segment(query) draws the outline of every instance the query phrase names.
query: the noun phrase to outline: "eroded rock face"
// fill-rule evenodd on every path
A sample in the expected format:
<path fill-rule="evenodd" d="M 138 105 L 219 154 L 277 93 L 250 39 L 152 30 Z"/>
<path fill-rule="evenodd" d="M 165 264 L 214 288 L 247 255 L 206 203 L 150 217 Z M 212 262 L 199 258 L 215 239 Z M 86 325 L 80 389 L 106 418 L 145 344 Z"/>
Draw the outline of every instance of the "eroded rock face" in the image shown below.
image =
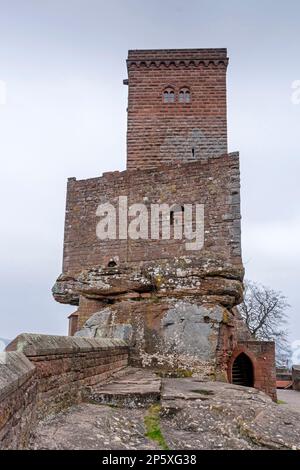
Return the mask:
<path fill-rule="evenodd" d="M 223 317 L 223 309 L 219 306 L 209 308 L 202 305 L 198 305 L 181 301 L 175 304 L 174 307 L 169 309 L 162 319 L 162 325 L 163 339 L 167 350 L 182 354 L 188 354 L 192 356 L 196 356 L 204 360 L 214 360 L 216 351 L 219 333 L 219 325 L 222 321 Z"/>
<path fill-rule="evenodd" d="M 116 300 L 124 298 L 134 299 L 149 293 L 153 293 L 160 298 L 169 296 L 180 297 L 187 295 L 194 295 L 216 303 L 231 307 L 241 302 L 243 293 L 242 282 L 244 272 L 241 265 L 233 266 L 222 259 L 203 256 L 201 259 L 184 257 L 171 260 L 162 260 L 153 262 L 137 263 L 124 263 L 120 266 L 112 267 L 95 267 L 82 272 L 75 277 L 62 274 L 57 280 L 53 288 L 53 296 L 58 301 L 64 303 L 78 304 L 80 295 L 93 299 L 111 299 Z"/>
<path fill-rule="evenodd" d="M 156 366 L 172 368 L 201 369 L 205 375 L 213 376 L 218 368 L 222 368 L 237 341 L 232 333 L 234 326 L 232 308 L 242 300 L 242 289 L 243 269 L 241 265 L 234 266 L 220 257 L 208 256 L 204 254 L 201 259 L 183 257 L 172 260 L 159 260 L 141 263 L 124 263 L 118 266 L 106 267 L 98 266 L 82 272 L 75 277 L 63 275 L 59 277 L 53 289 L 53 294 L 56 300 L 65 303 L 79 304 L 78 314 L 80 330 L 75 334 L 78 336 L 120 338 L 128 342 L 131 347 L 133 363 L 141 364 L 145 366 Z M 91 306 L 90 317 L 88 319 L 89 302 Z"/>
<path fill-rule="evenodd" d="M 223 340 L 225 353 L 229 355 L 231 346 L 222 332 L 222 328 L 232 329 L 233 314 L 222 306 L 203 305 L 191 302 L 191 298 L 179 300 L 171 298 L 163 302 L 154 302 L 150 299 L 136 302 L 132 301 L 118 302 L 95 313 L 86 321 L 82 329 L 77 332 L 74 336 L 83 336 L 97 338 L 118 338 L 124 340 L 131 346 L 132 356 L 137 364 L 145 366 L 172 369 L 184 369 L 201 373 L 203 377 L 214 377 L 220 365 L 218 359 L 218 347 L 222 353 L 222 344 Z"/>
<path fill-rule="evenodd" d="M 292 370 L 292 376 L 293 386 L 293 390 L 296 390 L 300 392 L 300 365 L 293 365 Z"/>

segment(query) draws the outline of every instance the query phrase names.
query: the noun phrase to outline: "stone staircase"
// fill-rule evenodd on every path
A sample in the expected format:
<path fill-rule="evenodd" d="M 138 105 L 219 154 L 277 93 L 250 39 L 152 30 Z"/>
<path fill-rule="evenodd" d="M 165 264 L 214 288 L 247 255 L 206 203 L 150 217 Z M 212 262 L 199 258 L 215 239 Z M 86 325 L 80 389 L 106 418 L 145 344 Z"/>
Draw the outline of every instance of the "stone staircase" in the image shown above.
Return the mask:
<path fill-rule="evenodd" d="M 231 449 L 235 450 L 272 449 L 300 449 L 300 428 L 299 413 L 272 402 L 270 397 L 253 388 L 218 382 L 206 382 L 197 377 L 179 378 L 160 378 L 154 371 L 129 367 L 117 372 L 104 384 L 86 388 L 84 401 L 70 407 L 39 422 L 32 432 L 29 449 L 85 450 L 132 450 L 201 449 L 210 450 Z"/>
<path fill-rule="evenodd" d="M 130 408 L 145 407 L 160 400 L 161 388 L 161 379 L 152 371 L 128 367 L 114 374 L 106 384 L 101 384 L 95 387 L 89 387 L 86 391 L 85 400 L 91 403 L 105 404 L 113 406 L 124 406 Z"/>

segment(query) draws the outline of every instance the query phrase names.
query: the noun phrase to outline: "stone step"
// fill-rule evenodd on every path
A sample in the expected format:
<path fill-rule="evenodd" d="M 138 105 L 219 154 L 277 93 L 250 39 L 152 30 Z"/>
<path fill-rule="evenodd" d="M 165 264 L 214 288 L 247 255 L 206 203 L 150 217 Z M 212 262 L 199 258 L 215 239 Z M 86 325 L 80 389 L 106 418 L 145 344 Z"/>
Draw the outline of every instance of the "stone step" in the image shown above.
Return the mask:
<path fill-rule="evenodd" d="M 85 397 L 85 400 L 92 403 L 104 404 L 114 406 L 119 406 L 131 408 L 140 407 L 145 407 L 160 400 L 161 386 L 161 380 L 156 374 L 151 371 L 143 369 L 138 369 L 133 367 L 129 367 L 113 375 L 108 383 L 89 388 Z"/>

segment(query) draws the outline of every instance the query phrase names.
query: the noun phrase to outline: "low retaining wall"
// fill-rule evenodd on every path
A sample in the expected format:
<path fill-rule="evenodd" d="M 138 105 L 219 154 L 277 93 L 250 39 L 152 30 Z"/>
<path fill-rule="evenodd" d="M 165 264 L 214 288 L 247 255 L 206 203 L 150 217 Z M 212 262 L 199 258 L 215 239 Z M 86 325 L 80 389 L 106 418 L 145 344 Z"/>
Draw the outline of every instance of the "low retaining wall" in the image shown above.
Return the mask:
<path fill-rule="evenodd" d="M 114 372 L 126 366 L 128 362 L 128 347 L 122 340 L 112 339 L 96 339 L 28 334 L 22 334 L 15 339 L 0 356 L 0 449 L 24 449 L 28 443 L 30 432 L 37 420 L 56 412 L 74 403 L 80 402 L 86 387 L 103 382 Z"/>
<path fill-rule="evenodd" d="M 31 427 L 36 419 L 36 407 L 37 385 L 35 366 L 29 361 L 23 353 L 16 352 L 0 353 L 0 449 L 20 449 L 25 447 L 28 440 Z"/>

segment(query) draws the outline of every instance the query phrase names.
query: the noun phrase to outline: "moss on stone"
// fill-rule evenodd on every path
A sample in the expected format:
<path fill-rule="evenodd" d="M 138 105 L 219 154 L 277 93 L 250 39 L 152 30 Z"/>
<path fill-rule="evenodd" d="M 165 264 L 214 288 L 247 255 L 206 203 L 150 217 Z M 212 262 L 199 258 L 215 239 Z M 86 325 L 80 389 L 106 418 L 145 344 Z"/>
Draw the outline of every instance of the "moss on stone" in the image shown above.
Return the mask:
<path fill-rule="evenodd" d="M 194 371 L 185 369 L 179 368 L 178 369 L 166 370 L 158 370 L 156 373 L 159 377 L 164 378 L 185 378 L 192 377 Z"/>
<path fill-rule="evenodd" d="M 224 324 L 228 324 L 230 320 L 229 317 L 228 311 L 226 310 L 224 310 L 223 315 L 222 321 Z"/>
<path fill-rule="evenodd" d="M 163 282 L 163 277 L 161 275 L 157 275 L 156 277 L 155 275 L 155 285 L 156 289 L 159 289 L 161 286 Z"/>
<path fill-rule="evenodd" d="M 192 389 L 194 390 L 189 390 L 193 393 L 195 393 L 207 396 L 214 395 L 214 392 L 210 390 L 202 389 Z"/>
<path fill-rule="evenodd" d="M 160 428 L 160 409 L 161 409 L 160 405 L 152 405 L 149 409 L 147 414 L 144 419 L 145 426 L 146 430 L 145 436 L 151 440 L 157 443 L 162 450 L 170 450 L 165 440 Z"/>

